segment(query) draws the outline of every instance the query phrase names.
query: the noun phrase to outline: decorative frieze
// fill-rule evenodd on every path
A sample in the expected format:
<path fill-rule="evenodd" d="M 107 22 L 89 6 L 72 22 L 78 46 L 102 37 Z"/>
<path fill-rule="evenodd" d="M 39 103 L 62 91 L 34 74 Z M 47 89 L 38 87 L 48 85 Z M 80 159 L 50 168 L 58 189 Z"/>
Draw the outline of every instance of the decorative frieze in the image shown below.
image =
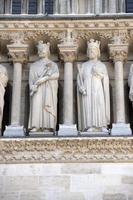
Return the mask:
<path fill-rule="evenodd" d="M 121 19 L 114 20 L 108 19 L 110 20 L 71 20 L 73 21 L 67 20 L 56 20 L 56 24 L 54 20 L 48 21 L 49 20 L 41 21 L 43 20 L 29 21 L 16 21 L 18 20 L 10 21 L 1 21 L 0 24 L 0 36 L 1 40 L 12 40 L 12 39 L 16 33 L 20 35 L 24 35 L 24 41 L 34 40 L 37 41 L 41 38 L 49 38 L 50 41 L 54 40 L 55 41 L 62 41 L 68 29 L 71 29 L 73 33 L 73 36 L 77 38 L 78 39 L 82 38 L 83 39 L 88 39 L 93 37 L 98 38 L 109 39 L 115 36 L 116 35 L 121 35 L 127 40 L 131 38 L 132 39 L 133 20 L 132 19 L 128 20 L 129 19 L 119 20 Z"/>
<path fill-rule="evenodd" d="M 90 138 L 86 137 L 69 138 L 35 138 L 13 139 L 0 139 L 0 163 L 35 163 L 39 162 L 44 163 L 68 162 L 66 163 L 73 162 L 129 162 L 133 162 L 133 138 L 129 137 L 123 138 L 125 137 L 116 137 L 118 138 L 110 137 L 95 138 L 97 137 Z"/>
<path fill-rule="evenodd" d="M 41 20 L 37 19 L 39 20 L 33 20 L 27 21 L 21 20 L 23 21 L 14 20 L 10 21 L 6 20 L 0 22 L 0 31 L 8 30 L 9 29 L 13 31 L 14 29 L 23 30 L 40 30 L 44 30 L 45 27 L 45 31 L 54 29 L 57 30 L 61 30 L 69 28 L 74 29 L 81 30 L 82 27 L 82 30 L 97 30 L 109 31 L 109 30 L 117 28 L 117 30 L 132 30 L 133 26 L 133 19 L 122 19 L 124 20 L 118 19 L 115 20 L 111 19 L 106 20 L 104 19 L 92 20 L 88 19 L 84 20 L 85 19 L 77 20 L 75 19 L 71 20 L 67 19 L 63 20 Z M 106 27 L 106 30 L 105 29 Z"/>

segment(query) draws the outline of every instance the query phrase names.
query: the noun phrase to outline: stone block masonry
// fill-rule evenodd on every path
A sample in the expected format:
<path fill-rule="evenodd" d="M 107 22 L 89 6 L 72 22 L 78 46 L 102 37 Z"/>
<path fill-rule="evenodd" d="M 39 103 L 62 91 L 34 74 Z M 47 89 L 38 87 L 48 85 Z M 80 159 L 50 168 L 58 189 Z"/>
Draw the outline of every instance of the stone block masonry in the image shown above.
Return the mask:
<path fill-rule="evenodd" d="M 0 199 L 3 200 L 66 200 L 133 200 L 133 164 L 131 163 L 48 163 L 36 164 L 33 163 L 29 164 L 0 164 Z"/>

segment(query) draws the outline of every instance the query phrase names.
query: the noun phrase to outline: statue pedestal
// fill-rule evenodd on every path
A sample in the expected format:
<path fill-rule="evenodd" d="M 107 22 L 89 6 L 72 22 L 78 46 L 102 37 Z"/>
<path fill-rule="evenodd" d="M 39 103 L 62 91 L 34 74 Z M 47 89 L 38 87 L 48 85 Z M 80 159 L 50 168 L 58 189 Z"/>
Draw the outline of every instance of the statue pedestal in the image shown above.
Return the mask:
<path fill-rule="evenodd" d="M 40 132 L 42 131 L 38 132 L 37 131 L 35 132 L 31 132 L 33 131 L 29 132 L 29 136 L 34 137 L 49 137 L 49 136 L 53 137 L 55 133 L 53 132 L 48 131 Z"/>
<path fill-rule="evenodd" d="M 130 124 L 121 123 L 117 123 L 112 125 L 111 135 L 114 136 L 123 136 L 132 135 L 132 131 L 130 127 Z"/>
<path fill-rule="evenodd" d="M 6 128 L 4 132 L 4 137 L 24 137 L 25 136 L 24 127 L 23 126 L 19 126 L 15 125 L 17 126 L 13 125 L 9 125 L 11 126 L 6 126 Z"/>
<path fill-rule="evenodd" d="M 59 127 L 58 136 L 78 136 L 78 133 L 76 124 L 72 125 L 67 125 L 63 124 L 61 125 L 60 123 Z"/>
<path fill-rule="evenodd" d="M 105 136 L 109 136 L 109 130 L 108 132 L 100 131 L 99 132 L 97 131 L 98 132 L 94 131 L 96 132 L 92 131 L 94 132 L 89 131 L 87 132 L 81 132 L 80 131 L 79 136 L 87 136 L 85 137 L 89 136 L 96 137 L 96 136 L 100 137 Z"/>

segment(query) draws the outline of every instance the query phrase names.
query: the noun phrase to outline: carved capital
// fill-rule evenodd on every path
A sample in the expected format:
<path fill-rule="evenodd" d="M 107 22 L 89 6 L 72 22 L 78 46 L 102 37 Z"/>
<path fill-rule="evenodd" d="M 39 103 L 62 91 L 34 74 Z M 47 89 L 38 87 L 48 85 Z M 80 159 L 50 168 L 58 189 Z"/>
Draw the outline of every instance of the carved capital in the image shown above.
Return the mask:
<path fill-rule="evenodd" d="M 128 51 L 128 44 L 110 44 L 108 45 L 109 47 L 110 55 L 110 59 L 111 59 L 115 62 L 119 61 L 123 62 L 127 59 Z"/>
<path fill-rule="evenodd" d="M 7 47 L 9 51 L 9 55 L 10 55 L 12 60 L 14 63 L 19 62 L 17 63 L 22 63 L 26 61 L 28 57 L 28 45 L 23 44 L 19 43 L 17 44 L 13 43 L 15 44 L 7 45 Z"/>
<path fill-rule="evenodd" d="M 76 60 L 77 55 L 76 51 L 61 51 L 60 54 L 60 59 L 64 61 L 65 62 L 74 62 L 74 60 Z"/>
<path fill-rule="evenodd" d="M 60 53 L 60 59 L 64 61 L 65 62 L 73 62 L 77 57 L 77 45 L 72 46 L 58 45 L 60 51 L 59 55 Z"/>

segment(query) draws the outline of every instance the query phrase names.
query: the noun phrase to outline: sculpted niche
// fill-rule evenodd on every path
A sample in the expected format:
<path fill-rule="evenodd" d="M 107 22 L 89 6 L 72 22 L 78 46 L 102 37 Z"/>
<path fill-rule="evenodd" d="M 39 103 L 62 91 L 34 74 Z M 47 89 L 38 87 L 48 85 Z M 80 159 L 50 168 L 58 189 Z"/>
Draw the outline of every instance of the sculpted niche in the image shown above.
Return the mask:
<path fill-rule="evenodd" d="M 109 79 L 106 67 L 104 63 L 103 63 L 99 60 L 100 54 L 100 43 L 99 41 L 95 41 L 92 39 L 86 44 L 88 45 L 87 54 L 89 58 L 88 62 L 83 63 L 81 67 L 78 66 L 78 71 L 77 82 L 78 90 L 77 94 L 78 102 L 78 124 L 79 130 L 83 131 L 94 132 L 108 132 L 107 127 L 108 124 L 110 124 L 110 105 L 109 84 Z"/>
<path fill-rule="evenodd" d="M 49 131 L 53 131 L 56 129 L 57 115 L 57 97 L 58 83 L 59 73 L 57 64 L 53 62 L 49 59 L 50 53 L 50 44 L 48 43 L 43 43 L 43 41 L 39 41 L 37 48 L 38 48 L 38 54 L 40 59 L 34 63 L 30 66 L 29 80 L 30 92 L 30 109 L 29 126 L 29 130 L 32 132 Z"/>
<path fill-rule="evenodd" d="M 8 78 L 7 71 L 5 67 L 1 65 L 0 66 L 0 130 L 1 132 L 2 121 L 3 115 L 4 101 L 5 87 L 7 86 Z"/>

